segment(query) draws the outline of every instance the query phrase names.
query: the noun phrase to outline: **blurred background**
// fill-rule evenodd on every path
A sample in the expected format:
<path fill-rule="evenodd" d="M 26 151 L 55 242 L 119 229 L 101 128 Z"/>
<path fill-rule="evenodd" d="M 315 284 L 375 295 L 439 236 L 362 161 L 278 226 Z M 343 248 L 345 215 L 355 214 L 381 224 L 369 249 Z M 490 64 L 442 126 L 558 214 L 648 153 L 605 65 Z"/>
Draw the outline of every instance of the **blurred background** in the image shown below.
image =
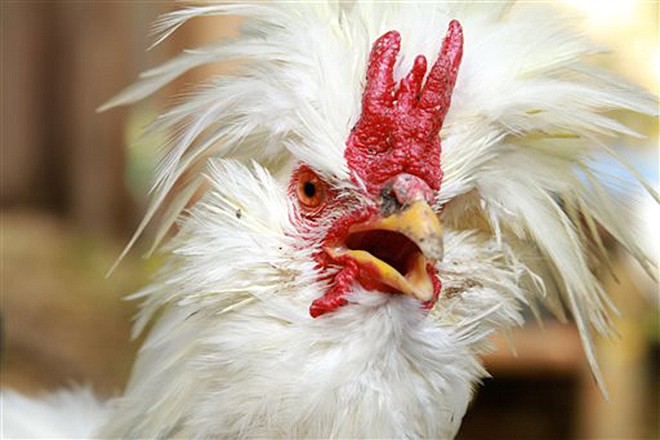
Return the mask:
<path fill-rule="evenodd" d="M 174 37 L 150 52 L 149 26 L 158 15 L 178 7 L 172 3 L 149 1 L 123 2 L 91 1 L 1 1 L 1 175 L 2 207 L 0 257 L 2 336 L 2 384 L 33 394 L 76 383 L 90 383 L 103 397 L 121 392 L 139 342 L 130 342 L 130 321 L 138 305 L 121 299 L 145 284 L 160 262 L 141 258 L 149 243 L 143 243 L 131 252 L 109 279 L 104 277 L 142 217 L 159 139 L 139 137 L 140 129 L 172 98 L 212 72 L 199 68 L 174 82 L 153 99 L 129 109 L 119 109 L 99 114 L 94 109 L 134 80 L 139 72 L 191 47 L 237 32 L 238 23 L 232 18 L 207 19 L 182 28 Z M 507 438 L 532 439 L 613 438 L 659 438 L 660 332 L 658 320 L 658 288 L 619 250 L 612 247 L 618 280 L 605 273 L 601 277 L 622 313 L 617 319 L 618 338 L 598 341 L 600 359 L 610 391 L 609 403 L 601 396 L 588 370 L 575 328 L 549 320 L 542 329 L 533 321 L 513 334 L 517 357 L 504 341 L 494 340 L 500 349 L 486 360 L 493 377 L 479 390 L 460 434 L 461 439 Z M 595 60 L 658 95 L 660 78 L 659 3 L 639 0 L 567 0 L 557 2 L 557 7 L 586 15 L 584 31 L 614 51 Z M 658 120 L 624 113 L 618 116 L 646 138 L 617 140 L 625 156 L 658 188 Z M 659 207 L 638 194 L 629 194 L 638 201 L 637 217 L 630 224 L 645 234 L 644 242 L 658 258 Z"/>

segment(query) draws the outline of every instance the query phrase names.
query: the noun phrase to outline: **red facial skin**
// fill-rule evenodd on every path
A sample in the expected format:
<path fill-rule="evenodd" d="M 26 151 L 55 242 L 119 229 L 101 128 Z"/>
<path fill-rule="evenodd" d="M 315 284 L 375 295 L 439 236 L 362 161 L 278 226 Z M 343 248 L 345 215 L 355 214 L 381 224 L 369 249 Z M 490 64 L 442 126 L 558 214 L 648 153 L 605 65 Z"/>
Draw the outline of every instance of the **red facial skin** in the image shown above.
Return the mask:
<path fill-rule="evenodd" d="M 424 56 L 417 57 L 409 74 L 395 87 L 393 76 L 394 67 L 400 47 L 400 34 L 394 30 L 386 33 L 375 42 L 370 55 L 367 72 L 367 80 L 362 101 L 362 114 L 347 140 L 345 155 L 354 183 L 362 183 L 375 202 L 384 190 L 390 191 L 402 204 L 419 191 L 429 203 L 440 188 L 443 174 L 440 164 L 441 146 L 439 133 L 449 106 L 462 56 L 463 44 L 462 30 L 458 21 L 452 20 L 438 57 L 424 83 L 427 62 Z M 310 316 L 317 317 L 347 304 L 352 285 L 357 281 L 369 290 L 389 291 L 370 276 L 370 267 L 360 267 L 351 256 L 333 257 L 321 250 L 315 257 L 322 271 L 330 267 L 340 267 L 325 294 L 310 305 Z M 384 207 L 376 205 L 355 207 L 351 210 L 348 202 L 337 199 L 327 184 L 321 181 L 324 197 L 320 204 L 312 209 L 300 203 L 303 222 L 313 224 L 324 218 L 329 210 L 347 213 L 334 220 L 323 241 L 322 248 L 344 242 L 351 225 L 361 223 L 386 213 Z M 427 309 L 432 308 L 440 295 L 441 285 L 434 266 L 429 263 L 426 267 L 434 287 L 434 298 L 422 305 Z M 289 193 L 295 196 L 299 177 L 310 172 L 309 168 L 303 165 L 293 172 Z"/>

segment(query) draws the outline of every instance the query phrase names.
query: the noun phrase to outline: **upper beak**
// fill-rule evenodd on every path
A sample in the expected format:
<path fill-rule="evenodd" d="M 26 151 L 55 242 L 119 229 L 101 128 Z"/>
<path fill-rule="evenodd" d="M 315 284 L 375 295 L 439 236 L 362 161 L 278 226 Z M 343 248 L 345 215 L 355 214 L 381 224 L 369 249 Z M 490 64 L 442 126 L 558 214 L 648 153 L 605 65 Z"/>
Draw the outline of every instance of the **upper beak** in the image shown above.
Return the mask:
<path fill-rule="evenodd" d="M 425 200 L 420 198 L 405 206 L 399 211 L 391 215 L 351 226 L 347 237 L 343 246 L 333 247 L 325 250 L 333 257 L 348 256 L 356 262 L 360 270 L 360 279 L 364 283 L 378 287 L 386 286 L 395 291 L 412 296 L 422 301 L 431 301 L 434 296 L 434 284 L 432 277 L 436 276 L 434 268 L 435 262 L 443 259 L 443 228 L 437 216 Z"/>

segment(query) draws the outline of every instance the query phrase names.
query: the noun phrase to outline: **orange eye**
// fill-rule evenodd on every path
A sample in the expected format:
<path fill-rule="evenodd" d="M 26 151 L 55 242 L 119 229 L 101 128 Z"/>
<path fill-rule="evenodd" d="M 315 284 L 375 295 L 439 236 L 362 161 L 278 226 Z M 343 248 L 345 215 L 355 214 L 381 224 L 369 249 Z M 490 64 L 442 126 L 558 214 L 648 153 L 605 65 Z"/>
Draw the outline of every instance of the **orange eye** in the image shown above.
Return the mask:
<path fill-rule="evenodd" d="M 318 208 L 321 204 L 325 196 L 324 191 L 323 183 L 315 173 L 310 170 L 304 170 L 299 174 L 297 182 L 297 196 L 302 206 L 305 208 L 311 209 Z"/>

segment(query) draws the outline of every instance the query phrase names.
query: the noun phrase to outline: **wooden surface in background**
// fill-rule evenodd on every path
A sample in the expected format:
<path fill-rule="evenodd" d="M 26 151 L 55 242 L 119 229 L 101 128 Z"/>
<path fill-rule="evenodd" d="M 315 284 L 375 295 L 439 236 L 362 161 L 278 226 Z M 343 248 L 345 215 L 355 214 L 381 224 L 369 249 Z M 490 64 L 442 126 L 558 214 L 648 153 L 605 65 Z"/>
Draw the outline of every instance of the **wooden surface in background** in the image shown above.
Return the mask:
<path fill-rule="evenodd" d="M 2 282 L 2 386 L 14 388 L 32 394 L 78 384 L 90 384 L 101 396 L 109 396 L 122 390 L 131 367 L 137 344 L 132 342 L 129 333 L 132 317 L 137 309 L 137 303 L 121 300 L 124 296 L 134 292 L 146 283 L 150 263 L 134 255 L 130 255 L 110 278 L 106 278 L 107 271 L 121 249 L 118 243 L 82 234 L 54 216 L 24 211 L 3 214 L 2 263 L 0 267 L 0 278 Z"/>
<path fill-rule="evenodd" d="M 146 47 L 145 31 L 158 10 L 157 4 L 150 2 L 30 2 L 10 1 L 1 3 L 2 35 L 2 131 L 2 207 L 47 210 L 85 231 L 103 234 L 126 235 L 137 214 L 124 186 L 124 127 L 127 111 L 122 109 L 97 115 L 96 108 L 135 79 L 140 68 L 141 57 L 135 55 L 137 49 L 142 53 Z M 143 14 L 145 8 L 153 10 L 152 14 Z"/>

